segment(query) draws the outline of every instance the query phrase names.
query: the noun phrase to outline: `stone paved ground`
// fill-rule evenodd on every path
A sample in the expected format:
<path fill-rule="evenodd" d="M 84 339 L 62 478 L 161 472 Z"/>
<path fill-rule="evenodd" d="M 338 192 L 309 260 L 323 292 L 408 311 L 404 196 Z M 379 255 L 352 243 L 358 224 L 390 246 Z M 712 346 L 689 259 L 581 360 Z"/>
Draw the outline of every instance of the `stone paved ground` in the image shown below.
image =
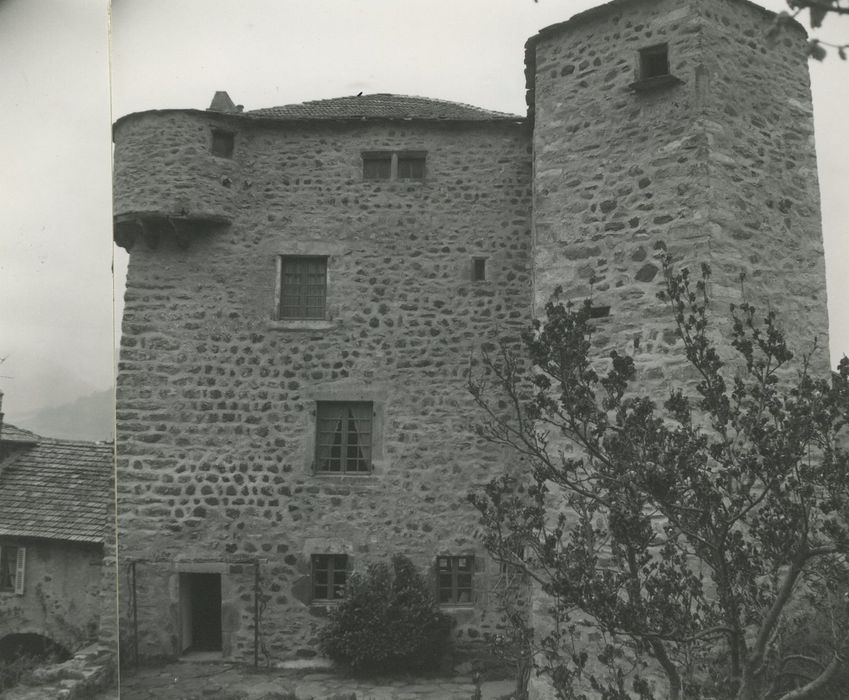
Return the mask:
<path fill-rule="evenodd" d="M 255 670 L 249 667 L 223 663 L 176 662 L 163 666 L 124 671 L 121 675 L 121 700 L 472 700 L 474 686 L 470 677 L 442 678 L 403 677 L 395 678 L 353 679 L 332 671 L 302 671 L 287 669 Z M 482 682 L 482 700 L 508 699 L 515 685 L 512 679 Z"/>

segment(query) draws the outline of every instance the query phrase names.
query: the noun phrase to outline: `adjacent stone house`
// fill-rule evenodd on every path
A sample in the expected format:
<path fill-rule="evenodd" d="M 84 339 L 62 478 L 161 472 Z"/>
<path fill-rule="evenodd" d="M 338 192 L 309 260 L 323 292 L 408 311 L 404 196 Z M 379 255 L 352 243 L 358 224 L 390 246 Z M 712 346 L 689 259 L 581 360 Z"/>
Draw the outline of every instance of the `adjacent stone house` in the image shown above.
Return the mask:
<path fill-rule="evenodd" d="M 515 116 L 433 99 L 384 94 L 351 96 L 246 112 L 218 92 L 209 110 L 167 109 L 125 115 L 114 125 L 114 240 L 130 252 L 117 396 L 118 517 L 124 641 L 141 657 L 206 651 L 235 660 L 283 659 L 316 655 L 316 633 L 352 571 L 397 552 L 409 555 L 432 580 L 437 599 L 454 618 L 458 643 L 474 642 L 500 625 L 498 594 L 510 577 L 480 546 L 475 513 L 465 496 L 518 460 L 476 437 L 476 411 L 465 384 L 468 365 L 483 345 L 516 340 L 557 286 L 572 300 L 593 294 L 600 308 L 598 343 L 633 337 L 635 354 L 648 381 L 663 382 L 680 371 L 657 291 L 655 245 L 662 240 L 680 257 L 714 263 L 713 297 L 721 302 L 738 297 L 741 274 L 755 302 L 779 294 L 798 339 L 826 331 L 824 270 L 804 30 L 793 22 L 780 25 L 775 41 L 764 40 L 774 15 L 747 0 L 617 0 L 541 31 L 526 44 L 528 114 Z"/>
<path fill-rule="evenodd" d="M 72 652 L 114 631 L 114 592 L 114 576 L 104 575 L 104 549 L 106 533 L 113 530 L 109 521 L 112 513 L 114 456 L 112 443 L 93 443 L 45 438 L 4 423 L 0 412 L 0 648 L 15 648 L 14 639 L 36 635 Z"/>

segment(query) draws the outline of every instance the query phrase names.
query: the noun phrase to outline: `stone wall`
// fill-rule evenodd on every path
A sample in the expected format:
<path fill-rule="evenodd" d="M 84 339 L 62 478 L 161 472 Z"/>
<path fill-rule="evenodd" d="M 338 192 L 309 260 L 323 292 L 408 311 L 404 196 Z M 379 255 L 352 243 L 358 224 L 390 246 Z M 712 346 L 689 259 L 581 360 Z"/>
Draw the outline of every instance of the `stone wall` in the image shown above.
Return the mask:
<path fill-rule="evenodd" d="M 430 578 L 436 554 L 476 555 L 476 605 L 454 609 L 459 640 L 475 638 L 498 621 L 487 588 L 498 579 L 497 565 L 487 560 L 476 537 L 476 516 L 464 497 L 498 471 L 505 458 L 479 440 L 470 428 L 476 416 L 463 379 L 470 359 L 482 342 L 516 334 L 528 324 L 531 303 L 529 135 L 519 123 L 259 123 L 246 118 L 236 137 L 234 161 L 208 168 L 194 157 L 199 185 L 193 208 L 230 212 L 233 223 L 196 236 L 185 251 L 166 238 L 155 250 L 137 243 L 130 256 L 118 384 L 117 430 L 121 577 L 123 586 L 130 560 L 136 560 L 140 655 L 179 654 L 179 579 L 188 570 L 222 574 L 224 650 L 232 659 L 253 660 L 254 560 L 259 559 L 262 593 L 270 597 L 262 613 L 262 646 L 274 660 L 316 653 L 315 635 L 327 610 L 308 601 L 311 554 L 348 553 L 356 569 L 397 552 L 409 555 Z M 160 198 L 170 203 L 170 172 L 182 184 L 188 166 L 171 162 L 189 136 L 199 150 L 205 114 L 128 116 L 116 128 L 116 196 L 118 210 L 161 210 Z M 370 475 L 333 476 L 313 474 L 315 407 L 318 400 L 373 401 L 375 424 L 374 469 Z M 322 255 L 328 258 L 328 317 L 322 321 L 298 324 L 274 319 L 277 256 L 284 254 Z M 363 181 L 361 152 L 377 150 L 427 150 L 427 175 L 423 181 Z M 471 260 L 476 256 L 487 257 L 487 281 L 471 282 Z M 212 186 L 225 167 L 231 175 L 223 196 Z M 129 589 L 123 587 L 122 617 L 129 622 Z"/>
<path fill-rule="evenodd" d="M 786 25 L 770 41 L 765 35 L 772 22 L 768 12 L 731 0 L 720 0 L 699 7 L 703 43 L 711 49 L 704 52 L 704 105 L 700 122 L 709 153 L 708 218 L 706 229 L 715 273 L 713 295 L 726 304 L 741 299 L 739 275 L 744 274 L 743 295 L 764 310 L 775 309 L 796 354 L 810 352 L 817 337 L 819 370 L 825 371 L 828 363 L 828 325 L 824 261 L 812 107 L 804 30 L 797 23 Z"/>
<path fill-rule="evenodd" d="M 0 638 L 10 634 L 36 634 L 50 638 L 72 652 L 97 639 L 101 608 L 100 597 L 102 546 L 92 544 L 70 543 L 41 540 L 16 539 L 5 541 L 8 545 L 26 547 L 25 582 L 23 596 L 10 592 L 0 592 Z"/>

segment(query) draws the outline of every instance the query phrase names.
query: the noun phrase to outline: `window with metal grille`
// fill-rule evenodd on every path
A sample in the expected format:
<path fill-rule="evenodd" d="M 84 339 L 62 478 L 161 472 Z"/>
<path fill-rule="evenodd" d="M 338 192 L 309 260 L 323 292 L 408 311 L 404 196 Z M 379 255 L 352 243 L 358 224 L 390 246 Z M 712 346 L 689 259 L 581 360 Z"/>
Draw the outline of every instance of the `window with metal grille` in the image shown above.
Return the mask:
<path fill-rule="evenodd" d="M 22 595 L 24 588 L 24 574 L 26 554 L 26 548 L 13 546 L 0 546 L 0 591 L 9 591 Z"/>
<path fill-rule="evenodd" d="M 508 546 L 508 550 L 504 552 L 504 556 L 499 563 L 499 570 L 501 574 L 516 574 L 522 572 L 522 563 L 525 559 L 524 552 L 524 547 L 520 544 L 513 543 Z"/>
<path fill-rule="evenodd" d="M 472 259 L 472 281 L 486 281 L 486 258 L 477 257 Z"/>
<path fill-rule="evenodd" d="M 437 578 L 438 598 L 439 604 L 473 604 L 473 586 L 474 556 L 438 556 L 437 561 Z"/>
<path fill-rule="evenodd" d="M 348 556 L 336 554 L 316 554 L 311 557 L 312 571 L 312 600 L 330 601 L 343 599 L 345 593 L 348 571 Z"/>
<path fill-rule="evenodd" d="M 425 176 L 425 156 L 421 154 L 398 154 L 397 178 L 402 179 L 423 179 Z"/>
<path fill-rule="evenodd" d="M 327 257 L 280 256 L 280 280 L 279 319 L 324 319 L 326 315 Z"/>
<path fill-rule="evenodd" d="M 363 179 L 390 179 L 392 167 L 392 153 L 368 153 L 362 155 L 363 163 Z"/>
<path fill-rule="evenodd" d="M 324 473 L 369 473 L 371 469 L 373 406 L 371 402 L 318 402 L 316 413 L 317 418 L 316 433 L 316 471 Z"/>
<path fill-rule="evenodd" d="M 216 156 L 227 158 L 232 158 L 234 150 L 234 133 L 217 129 L 212 129 L 211 153 Z"/>
<path fill-rule="evenodd" d="M 670 75 L 668 56 L 668 44 L 663 44 L 642 49 L 639 51 L 640 69 L 639 79 L 644 80 Z"/>

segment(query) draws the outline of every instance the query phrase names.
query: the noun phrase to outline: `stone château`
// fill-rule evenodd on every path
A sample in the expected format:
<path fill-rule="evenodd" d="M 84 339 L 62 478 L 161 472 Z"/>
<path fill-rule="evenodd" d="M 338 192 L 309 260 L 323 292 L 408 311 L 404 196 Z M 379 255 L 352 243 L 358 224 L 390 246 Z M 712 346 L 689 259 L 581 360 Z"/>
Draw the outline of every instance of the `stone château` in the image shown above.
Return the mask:
<path fill-rule="evenodd" d="M 656 294 L 659 268 L 654 245 L 663 240 L 679 258 L 712 262 L 712 296 L 721 303 L 740 297 L 741 274 L 750 299 L 780 298 L 785 324 L 801 343 L 827 330 L 824 269 L 805 30 L 746 0 L 616 0 L 541 31 L 526 44 L 527 116 L 521 117 L 439 100 L 383 94 L 361 95 L 243 112 L 220 92 L 208 110 L 168 109 L 129 114 L 114 124 L 114 240 L 130 251 L 117 392 L 118 513 L 122 635 L 132 653 L 150 657 L 204 649 L 234 660 L 287 659 L 316 655 L 316 634 L 352 570 L 403 552 L 432 579 L 437 599 L 454 618 L 457 641 L 472 642 L 499 625 L 497 593 L 510 576 L 483 551 L 467 495 L 516 460 L 479 439 L 472 428 L 478 417 L 464 380 L 470 360 L 484 343 L 518 336 L 558 285 L 566 298 L 592 297 L 610 314 L 599 320 L 600 338 L 640 338 L 633 351 L 649 382 L 676 374 L 678 362 Z"/>

